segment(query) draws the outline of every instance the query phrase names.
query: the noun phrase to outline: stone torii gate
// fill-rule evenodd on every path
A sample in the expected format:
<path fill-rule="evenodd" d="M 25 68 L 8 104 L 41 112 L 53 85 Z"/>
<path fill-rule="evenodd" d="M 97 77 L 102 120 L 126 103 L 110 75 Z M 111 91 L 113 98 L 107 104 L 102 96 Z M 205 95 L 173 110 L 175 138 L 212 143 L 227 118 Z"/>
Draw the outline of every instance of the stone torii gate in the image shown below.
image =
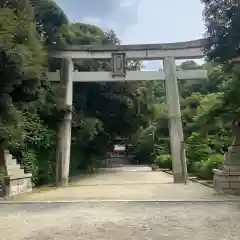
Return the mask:
<path fill-rule="evenodd" d="M 65 88 L 65 105 L 72 107 L 73 81 L 79 82 L 128 81 L 140 81 L 156 80 L 165 81 L 166 95 L 168 110 L 170 140 L 172 163 L 173 169 L 174 183 L 187 183 L 187 171 L 181 115 L 180 108 L 178 87 L 177 80 L 192 80 L 192 83 L 201 80 L 206 79 L 207 75 L 205 70 L 176 71 L 175 59 L 195 59 L 204 57 L 202 50 L 204 39 L 185 42 L 158 44 L 124 45 L 112 45 L 98 46 L 94 45 L 88 46 L 70 46 L 60 49 L 50 49 L 50 57 L 55 58 L 62 59 L 62 66 L 60 72 L 48 72 L 48 79 L 54 81 L 59 81 Z M 56 164 L 56 181 L 58 185 L 68 186 L 70 156 L 71 138 L 71 128 L 72 114 L 68 113 L 60 125 L 58 139 L 58 144 Z M 74 72 L 73 59 L 112 59 L 112 72 Z M 138 71 L 126 71 L 126 60 L 163 60 L 164 71 L 152 71 L 148 72 Z"/>

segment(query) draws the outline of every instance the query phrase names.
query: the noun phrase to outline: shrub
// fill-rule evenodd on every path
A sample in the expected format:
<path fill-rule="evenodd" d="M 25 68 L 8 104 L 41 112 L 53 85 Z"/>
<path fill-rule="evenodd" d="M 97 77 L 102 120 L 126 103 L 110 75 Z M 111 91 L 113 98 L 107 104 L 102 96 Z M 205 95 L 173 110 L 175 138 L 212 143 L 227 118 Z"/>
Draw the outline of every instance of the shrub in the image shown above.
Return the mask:
<path fill-rule="evenodd" d="M 195 166 L 197 162 L 206 161 L 212 153 L 212 151 L 208 144 L 208 139 L 200 134 L 195 132 L 193 132 L 188 138 L 187 142 L 188 146 L 188 148 L 186 152 L 187 161 L 188 169 L 190 172 L 194 171 Z"/>
<path fill-rule="evenodd" d="M 171 156 L 168 154 L 164 154 L 166 155 L 161 155 L 156 158 L 154 162 L 159 168 L 172 169 L 172 165 Z"/>
<path fill-rule="evenodd" d="M 210 157 L 207 160 L 199 162 L 194 164 L 194 171 L 197 176 L 203 179 L 205 179 L 209 180 L 213 179 L 213 174 L 212 170 L 215 169 L 219 168 L 222 163 L 224 159 L 224 156 L 222 155 L 214 155 Z"/>

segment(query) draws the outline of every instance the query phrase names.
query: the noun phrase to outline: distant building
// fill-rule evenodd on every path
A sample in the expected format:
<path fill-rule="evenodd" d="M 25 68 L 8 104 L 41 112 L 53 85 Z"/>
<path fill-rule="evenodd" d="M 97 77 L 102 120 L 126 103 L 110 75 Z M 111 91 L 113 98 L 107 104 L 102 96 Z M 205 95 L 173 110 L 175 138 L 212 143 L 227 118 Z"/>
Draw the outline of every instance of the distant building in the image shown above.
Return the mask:
<path fill-rule="evenodd" d="M 112 157 L 126 156 L 126 147 L 123 145 L 114 145 L 113 151 L 111 155 L 112 155 Z"/>

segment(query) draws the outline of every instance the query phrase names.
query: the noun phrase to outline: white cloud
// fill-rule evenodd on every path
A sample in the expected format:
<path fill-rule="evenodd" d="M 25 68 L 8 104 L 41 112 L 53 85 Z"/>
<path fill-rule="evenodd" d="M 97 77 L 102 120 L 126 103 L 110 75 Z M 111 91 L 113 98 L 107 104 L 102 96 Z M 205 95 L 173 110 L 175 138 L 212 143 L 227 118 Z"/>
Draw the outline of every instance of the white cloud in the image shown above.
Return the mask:
<path fill-rule="evenodd" d="M 98 1 L 98 5 L 96 7 L 96 0 L 56 0 L 71 18 L 77 21 L 81 21 L 100 26 L 105 30 L 112 29 L 117 33 L 123 44 L 157 43 L 183 41 L 191 40 L 201 38 L 204 32 L 204 25 L 201 14 L 203 7 L 199 0 L 183 0 L 185 1 L 173 0 L 164 1 L 158 0 L 104 0 Z M 158 69 L 160 65 L 159 61 L 156 62 L 147 63 L 149 69 Z"/>
<path fill-rule="evenodd" d="M 101 19 L 92 17 L 85 17 L 87 18 L 83 18 L 82 21 L 85 23 L 95 25 L 101 25 Z"/>
<path fill-rule="evenodd" d="M 120 5 L 120 7 L 134 7 L 138 4 L 139 0 L 121 0 Z"/>

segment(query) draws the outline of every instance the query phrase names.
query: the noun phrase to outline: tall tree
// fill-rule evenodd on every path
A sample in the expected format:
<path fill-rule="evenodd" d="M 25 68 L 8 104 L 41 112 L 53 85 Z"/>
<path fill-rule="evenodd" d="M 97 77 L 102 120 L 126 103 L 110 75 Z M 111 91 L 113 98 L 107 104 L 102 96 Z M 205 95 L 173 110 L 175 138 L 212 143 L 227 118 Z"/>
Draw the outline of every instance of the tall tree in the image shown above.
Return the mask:
<path fill-rule="evenodd" d="M 63 26 L 68 25 L 69 21 L 67 17 L 61 8 L 52 0 L 33 0 L 31 1 L 35 9 L 35 17 L 37 29 L 38 32 L 47 45 L 52 44 L 58 44 L 61 42 L 62 38 L 62 32 L 65 28 Z"/>
<path fill-rule="evenodd" d="M 216 116 L 221 114 L 221 117 L 226 117 L 228 120 L 238 118 L 239 119 L 239 90 L 240 80 L 239 82 L 240 75 L 238 67 L 233 69 L 233 65 L 229 64 L 233 58 L 240 56 L 240 2 L 233 0 L 223 0 L 219 1 L 215 0 L 201 0 L 205 5 L 204 13 L 204 17 L 206 25 L 206 36 L 209 37 L 206 46 L 205 51 L 209 60 L 213 60 L 222 63 L 224 67 L 223 71 L 224 71 L 226 81 L 224 81 L 224 86 L 222 90 L 223 92 L 221 104 L 219 104 L 213 108 L 215 110 L 208 116 Z"/>
<path fill-rule="evenodd" d="M 208 38 L 207 45 L 205 51 L 207 55 L 209 60 L 213 60 L 217 61 L 224 62 L 231 60 L 232 58 L 240 55 L 240 5 L 239 1 L 233 0 L 201 0 L 205 5 L 204 11 L 203 13 L 206 26 L 206 37 Z"/>
<path fill-rule="evenodd" d="M 11 126 L 16 130 L 21 128 L 22 124 L 20 122 L 21 114 L 20 103 L 22 103 L 36 100 L 39 96 L 39 88 L 44 75 L 45 54 L 41 43 L 37 33 L 34 21 L 34 15 L 32 7 L 27 0 L 21 0 L 15 1 L 1 1 L 2 7 L 0 10 L 0 54 L 1 58 L 0 71 L 1 84 L 0 97 L 1 130 L 1 137 L 6 138 L 6 143 L 11 143 L 10 139 L 14 142 L 14 134 L 5 129 L 5 127 L 9 128 Z"/>

